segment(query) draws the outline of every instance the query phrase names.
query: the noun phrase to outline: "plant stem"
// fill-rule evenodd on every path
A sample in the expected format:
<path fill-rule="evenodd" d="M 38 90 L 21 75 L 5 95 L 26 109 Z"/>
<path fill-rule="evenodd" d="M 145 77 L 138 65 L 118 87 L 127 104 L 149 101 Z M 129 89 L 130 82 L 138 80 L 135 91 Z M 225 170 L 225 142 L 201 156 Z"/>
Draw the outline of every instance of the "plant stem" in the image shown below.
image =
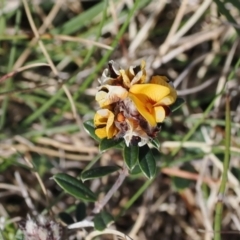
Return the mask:
<path fill-rule="evenodd" d="M 214 227 L 215 236 L 214 234 L 214 240 L 221 240 L 221 224 L 222 220 L 223 204 L 224 197 L 227 181 L 227 177 L 230 159 L 230 140 L 231 132 L 231 128 L 230 109 L 229 98 L 227 95 L 226 102 L 226 114 L 225 121 L 226 125 L 225 132 L 225 147 L 226 147 L 225 151 L 223 167 L 223 171 L 221 183 L 219 190 L 218 199 L 216 206 L 215 212 Z"/>

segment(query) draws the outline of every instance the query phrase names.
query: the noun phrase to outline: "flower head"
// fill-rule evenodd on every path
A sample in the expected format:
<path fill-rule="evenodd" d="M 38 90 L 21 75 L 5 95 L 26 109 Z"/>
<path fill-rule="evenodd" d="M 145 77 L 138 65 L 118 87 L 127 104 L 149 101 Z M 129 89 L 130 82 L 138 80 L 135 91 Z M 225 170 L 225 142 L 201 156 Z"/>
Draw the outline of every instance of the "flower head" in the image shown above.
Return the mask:
<path fill-rule="evenodd" d="M 102 109 L 98 110 L 94 118 L 94 123 L 96 128 L 95 133 L 100 138 L 123 138 L 128 146 L 131 144 L 141 146 L 145 145 L 150 139 L 155 137 L 160 130 L 157 123 L 162 123 L 170 111 L 168 106 L 175 102 L 177 95 L 176 91 L 173 86 L 165 76 L 153 76 L 149 82 L 146 82 L 147 76 L 146 78 L 145 62 L 143 61 L 140 66 L 131 66 L 125 70 L 118 66 L 114 61 L 110 61 L 108 65 L 108 69 L 105 69 L 102 76 L 99 81 L 101 84 L 96 95 L 96 100 Z"/>

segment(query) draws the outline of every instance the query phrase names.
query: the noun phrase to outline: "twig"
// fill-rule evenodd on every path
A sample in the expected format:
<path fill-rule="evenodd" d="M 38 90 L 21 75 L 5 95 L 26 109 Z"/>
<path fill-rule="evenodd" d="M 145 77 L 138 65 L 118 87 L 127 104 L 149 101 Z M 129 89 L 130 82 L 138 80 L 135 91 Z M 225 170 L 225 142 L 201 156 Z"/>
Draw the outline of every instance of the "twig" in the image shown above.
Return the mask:
<path fill-rule="evenodd" d="M 8 73 L 0 78 L 0 83 L 4 82 L 7 79 L 22 71 L 32 68 L 37 67 L 43 66 L 47 66 L 50 67 L 50 65 L 45 63 L 37 63 L 33 64 L 27 65 L 26 66 L 19 68 L 16 70 Z"/>
<path fill-rule="evenodd" d="M 202 15 L 207 9 L 211 3 L 213 1 L 211 0 L 205 0 L 195 13 L 192 16 L 188 21 L 176 34 L 171 40 L 172 40 L 171 43 L 172 44 L 176 43 L 184 34 L 188 32 L 191 27 L 194 26 L 194 25 Z"/>
<path fill-rule="evenodd" d="M 172 39 L 173 37 L 174 39 L 174 35 L 178 28 L 184 15 L 185 11 L 187 6 L 188 0 L 183 0 L 176 16 L 169 32 L 164 43 L 159 47 L 159 52 L 160 56 L 164 56 L 168 50 L 170 46 Z"/>
<path fill-rule="evenodd" d="M 130 55 L 134 54 L 134 53 L 138 47 L 148 36 L 150 31 L 154 26 L 156 23 L 156 18 L 164 8 L 166 4 L 166 1 L 159 1 L 158 5 L 157 3 L 156 6 L 155 11 L 151 14 L 146 22 L 132 42 L 129 47 L 129 53 Z"/>
<path fill-rule="evenodd" d="M 222 76 L 220 77 L 216 91 L 216 95 L 224 89 L 226 85 L 227 80 L 226 73 L 228 73 L 229 70 L 234 57 L 235 57 L 235 54 L 234 54 L 237 49 L 239 42 L 240 41 L 235 41 L 226 59 L 222 72 Z M 217 97 L 214 104 L 215 109 L 217 109 L 219 107 L 221 99 L 221 95 Z"/>
<path fill-rule="evenodd" d="M 38 34 L 43 34 L 51 23 L 58 12 L 61 8 L 63 3 L 63 0 L 56 0 L 56 2 L 48 15 L 45 19 L 45 20 L 41 26 L 38 31 L 40 33 Z M 31 47 L 35 45 L 37 43 L 38 39 L 36 38 L 37 37 L 33 38 L 29 44 L 30 47 L 29 47 L 25 50 L 24 51 L 15 63 L 13 69 L 16 69 L 22 66 L 28 57 L 31 53 L 32 51 Z"/>
<path fill-rule="evenodd" d="M 118 178 L 115 183 L 109 191 L 102 200 L 98 203 L 97 203 L 95 207 L 92 211 L 95 214 L 100 212 L 105 205 L 106 205 L 113 195 L 118 189 L 122 184 L 125 179 L 128 175 L 128 170 L 125 164 L 124 163 L 123 169 L 122 169 Z"/>
<path fill-rule="evenodd" d="M 208 54 L 207 52 L 206 54 L 204 54 L 198 57 L 187 66 L 174 81 L 174 85 L 177 89 L 177 87 L 186 77 L 195 66 L 199 63 L 205 59 Z"/>
<path fill-rule="evenodd" d="M 206 88 L 212 84 L 219 79 L 218 78 L 216 75 L 215 77 L 213 77 L 207 80 L 200 85 L 197 86 L 192 88 L 182 90 L 178 90 L 178 96 L 183 96 L 195 93 L 201 91 Z"/>
<path fill-rule="evenodd" d="M 95 207 L 92 211 L 93 214 L 95 214 L 99 213 L 108 202 L 114 194 L 122 184 L 125 179 L 128 175 L 128 170 L 125 164 L 124 165 L 122 170 L 121 170 L 118 178 L 112 187 L 105 196 L 100 202 L 96 203 Z M 85 226 L 89 227 L 93 225 L 92 224 L 93 216 L 90 216 L 88 217 L 82 221 L 69 225 L 68 228 L 71 229 L 79 228 Z"/>
<path fill-rule="evenodd" d="M 24 198 L 26 203 L 28 207 L 32 212 L 33 216 L 37 216 L 37 214 L 38 214 L 36 209 L 30 197 L 29 196 L 29 195 L 23 183 L 20 175 L 19 172 L 15 172 L 14 174 L 17 182 L 18 184 L 23 197 Z"/>
<path fill-rule="evenodd" d="M 29 23 L 34 34 L 36 39 L 38 39 L 38 43 L 40 48 L 48 62 L 52 70 L 56 77 L 57 75 L 58 77 L 58 71 L 55 66 L 48 53 L 41 39 L 38 31 L 34 22 L 28 5 L 26 0 L 23 0 L 23 3 L 26 13 Z"/>
<path fill-rule="evenodd" d="M 154 69 L 158 68 L 163 64 L 168 62 L 178 55 L 186 51 L 203 42 L 215 39 L 224 31 L 225 27 L 222 27 L 222 26 L 210 31 L 199 34 L 199 37 L 194 39 L 190 42 L 189 41 L 174 49 L 162 57 L 160 57 L 158 56 L 154 61 L 152 66 Z"/>
<path fill-rule="evenodd" d="M 131 228 L 131 233 L 130 231 L 129 236 L 133 238 L 134 239 L 138 238 L 137 237 L 137 234 L 140 229 L 143 225 L 146 219 L 147 209 L 146 207 L 141 207 L 139 210 L 139 214 L 137 219 L 132 229 Z"/>

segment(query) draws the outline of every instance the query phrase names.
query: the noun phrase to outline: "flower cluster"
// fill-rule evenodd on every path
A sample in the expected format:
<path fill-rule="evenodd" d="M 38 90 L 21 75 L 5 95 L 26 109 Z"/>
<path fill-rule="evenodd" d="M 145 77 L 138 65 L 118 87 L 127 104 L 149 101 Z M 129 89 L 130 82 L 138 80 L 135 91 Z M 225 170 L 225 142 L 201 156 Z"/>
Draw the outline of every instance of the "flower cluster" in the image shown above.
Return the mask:
<path fill-rule="evenodd" d="M 147 76 L 146 78 L 145 62 L 143 61 L 140 66 L 131 66 L 126 70 L 122 69 L 113 61 L 109 61 L 108 68 L 104 70 L 102 76 L 99 80 L 100 86 L 96 95 L 96 100 L 99 104 L 101 109 L 97 111 L 94 117 L 95 132 L 98 137 L 102 139 L 105 138 L 112 139 L 124 138 L 127 146 L 132 145 L 144 146 L 148 141 L 156 136 L 160 129 L 158 123 L 164 122 L 165 117 L 171 112 L 168 106 L 175 102 L 177 95 L 176 91 L 171 83 L 165 76 L 153 76 L 149 82 L 146 82 Z"/>

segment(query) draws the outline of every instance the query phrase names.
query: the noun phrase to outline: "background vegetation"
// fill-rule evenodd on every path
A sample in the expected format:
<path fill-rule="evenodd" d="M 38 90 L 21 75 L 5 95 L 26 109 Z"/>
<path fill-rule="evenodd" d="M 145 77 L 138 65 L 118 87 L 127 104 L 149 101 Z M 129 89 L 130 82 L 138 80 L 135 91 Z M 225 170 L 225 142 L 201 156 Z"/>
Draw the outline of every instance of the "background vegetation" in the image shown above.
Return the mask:
<path fill-rule="evenodd" d="M 67 173 L 76 177 L 86 168 L 92 166 L 103 166 L 122 165 L 122 153 L 117 150 L 109 150 L 100 155 L 97 143 L 84 131 L 82 123 L 92 118 L 98 107 L 94 99 L 98 84 L 97 80 L 107 65 L 108 60 L 112 59 L 124 67 L 139 64 L 142 59 L 146 60 L 148 77 L 158 74 L 164 75 L 173 80 L 179 96 L 185 98 L 185 104 L 165 121 L 160 136 L 160 153 L 155 151 L 158 173 L 154 179 L 149 180 L 141 174 L 129 176 L 105 207 L 115 217 L 115 222 L 105 233 L 114 229 L 134 239 L 188 240 L 209 239 L 240 239 L 240 221 L 240 97 L 240 46 L 239 42 L 240 24 L 240 1 L 185 0 L 181 1 L 138 0 L 134 1 L 117 0 L 101 1 L 56 0 L 8 1 L 0 0 L 0 198 L 0 239 L 16 239 L 19 221 L 27 216 L 50 215 L 47 210 L 51 209 L 53 219 L 65 218 L 61 212 L 68 212 L 76 222 L 76 212 L 90 214 L 95 204 L 80 201 L 64 192 L 51 178 L 55 173 Z M 101 198 L 116 181 L 118 172 L 106 177 L 89 181 L 85 184 Z M 66 239 L 93 239 L 94 234 L 99 235 L 92 227 L 70 230 Z M 103 234 L 95 239 L 116 239 L 116 232 L 112 234 Z"/>

